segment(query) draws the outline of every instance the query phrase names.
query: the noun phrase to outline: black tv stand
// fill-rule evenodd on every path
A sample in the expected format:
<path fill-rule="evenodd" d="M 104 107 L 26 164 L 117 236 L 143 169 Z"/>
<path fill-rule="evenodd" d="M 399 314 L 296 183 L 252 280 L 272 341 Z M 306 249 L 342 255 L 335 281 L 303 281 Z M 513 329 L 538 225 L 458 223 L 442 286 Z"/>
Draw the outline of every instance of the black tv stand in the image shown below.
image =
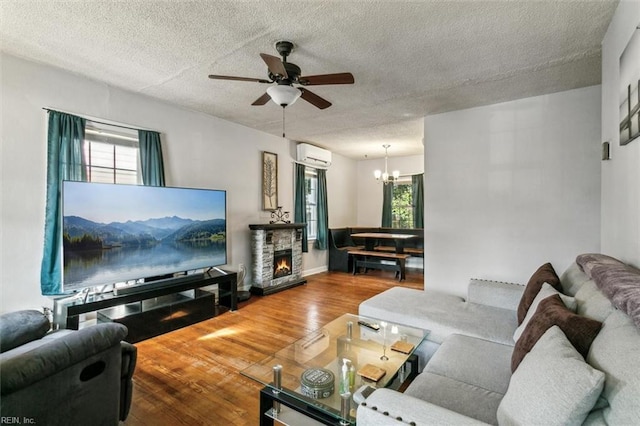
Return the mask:
<path fill-rule="evenodd" d="M 119 296 L 123 295 L 149 291 L 153 289 L 169 287 L 173 287 L 179 284 L 201 281 L 205 278 L 205 273 L 198 273 L 196 274 L 160 279 L 139 284 L 116 288 L 113 291 L 114 295 Z"/>
<path fill-rule="evenodd" d="M 217 312 L 213 293 L 202 288 L 218 284 L 218 306 L 233 311 L 237 309 L 237 272 L 211 270 L 205 273 L 160 280 L 131 287 L 132 291 L 91 294 L 82 299 L 69 297 L 54 300 L 54 324 L 59 328 L 78 329 L 81 314 L 96 312 L 98 322 L 111 321 L 123 323 L 129 328 L 129 335 L 126 340 L 132 342 L 138 341 L 176 329 L 215 316 Z"/>

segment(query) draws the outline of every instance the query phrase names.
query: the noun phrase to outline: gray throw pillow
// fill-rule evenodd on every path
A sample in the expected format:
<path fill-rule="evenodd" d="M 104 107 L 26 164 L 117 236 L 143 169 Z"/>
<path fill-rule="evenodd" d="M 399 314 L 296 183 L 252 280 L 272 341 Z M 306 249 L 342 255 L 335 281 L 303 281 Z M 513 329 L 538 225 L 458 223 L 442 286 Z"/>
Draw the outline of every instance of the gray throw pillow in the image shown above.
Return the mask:
<path fill-rule="evenodd" d="M 594 406 L 604 387 L 605 374 L 587 364 L 558 326 L 552 326 L 542 336 L 522 361 L 512 376 L 507 391 L 498 408 L 497 417 L 500 426 L 537 424 L 549 426 L 558 425 L 580 425 Z"/>

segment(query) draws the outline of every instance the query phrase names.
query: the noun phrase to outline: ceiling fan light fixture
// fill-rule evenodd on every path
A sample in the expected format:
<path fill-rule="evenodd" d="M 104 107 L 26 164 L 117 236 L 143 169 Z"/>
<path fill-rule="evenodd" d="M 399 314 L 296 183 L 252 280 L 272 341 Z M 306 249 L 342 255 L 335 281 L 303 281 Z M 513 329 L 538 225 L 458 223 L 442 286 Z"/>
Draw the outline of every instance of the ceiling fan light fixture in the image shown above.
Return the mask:
<path fill-rule="evenodd" d="M 299 89 L 289 85 L 279 84 L 279 85 L 268 87 L 267 92 L 273 101 L 280 106 L 285 107 L 291 105 L 301 96 L 301 92 Z"/>
<path fill-rule="evenodd" d="M 287 60 L 288 55 L 294 50 L 295 45 L 291 41 L 281 40 L 274 45 L 281 58 L 265 53 L 259 53 L 267 67 L 269 79 L 252 78 L 235 76 L 216 75 L 212 74 L 208 77 L 217 80 L 246 81 L 270 84 L 274 82 L 278 85 L 268 88 L 266 93 L 254 101 L 251 105 L 256 106 L 262 106 L 272 100 L 284 109 L 295 102 L 299 97 L 319 109 L 327 109 L 332 103 L 307 89 L 296 88 L 292 84 L 299 84 L 303 86 L 354 84 L 355 80 L 352 74 L 348 72 L 314 75 L 303 75 L 299 66 Z"/>

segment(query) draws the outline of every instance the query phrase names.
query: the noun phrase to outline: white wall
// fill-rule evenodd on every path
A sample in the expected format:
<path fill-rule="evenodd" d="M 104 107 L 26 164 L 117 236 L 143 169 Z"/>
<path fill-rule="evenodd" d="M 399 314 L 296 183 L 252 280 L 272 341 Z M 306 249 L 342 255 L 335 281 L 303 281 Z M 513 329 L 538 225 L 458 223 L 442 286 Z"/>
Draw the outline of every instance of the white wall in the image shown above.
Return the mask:
<path fill-rule="evenodd" d="M 357 221 L 356 207 L 357 203 L 357 186 L 350 184 L 357 180 L 357 161 L 334 154 L 332 160 L 332 165 L 327 174 L 327 186 L 331 188 L 333 192 L 330 200 L 328 200 L 329 220 L 329 228 L 335 228 L 351 226 Z M 342 205 L 345 199 L 350 201 L 348 206 Z"/>
<path fill-rule="evenodd" d="M 384 158 L 379 159 L 367 160 L 361 160 L 357 162 L 357 221 L 345 226 L 352 226 L 377 227 L 381 226 L 383 191 L 381 182 L 376 181 L 373 174 L 375 170 L 380 170 L 384 171 Z M 393 170 L 399 170 L 402 176 L 423 173 L 424 167 L 424 159 L 423 155 L 413 155 L 415 156 L 392 157 L 388 159 L 388 169 L 390 174 Z"/>
<path fill-rule="evenodd" d="M 0 58 L 1 74 L 1 146 L 0 293 L 0 312 L 52 305 L 51 300 L 40 295 L 39 275 L 42 250 L 46 172 L 47 114 L 42 108 L 47 107 L 159 131 L 162 135 L 167 182 L 169 186 L 203 187 L 227 190 L 228 235 L 229 265 L 250 264 L 249 223 L 269 223 L 270 213 L 261 211 L 260 191 L 261 183 L 261 150 L 279 154 L 279 203 L 293 215 L 293 201 L 292 142 L 211 116 L 186 110 L 146 97 L 127 92 L 53 68 L 26 61 L 3 54 Z M 346 188 L 343 179 L 355 179 L 355 161 L 334 155 L 334 163 L 328 173 L 328 188 L 330 220 L 348 224 L 355 219 L 355 189 Z M 305 270 L 326 268 L 326 253 L 312 251 L 303 258 Z"/>
<path fill-rule="evenodd" d="M 624 146 L 619 145 L 619 130 L 620 57 L 630 39 L 640 22 L 640 1 L 621 1 L 618 7 L 603 41 L 602 78 L 602 141 L 610 141 L 611 160 L 602 162 L 602 213 L 601 218 L 602 252 L 634 265 L 640 268 L 640 138 Z"/>
<path fill-rule="evenodd" d="M 426 117 L 425 124 L 425 287 L 465 296 L 469 277 L 489 278 L 525 283 L 537 267 L 549 260 L 560 274 L 579 253 L 600 250 L 600 86 L 569 91 Z"/>
<path fill-rule="evenodd" d="M 355 181 L 356 177 L 356 161 L 333 153 L 332 158 L 332 164 L 327 173 L 328 200 L 329 224 L 329 228 L 334 228 L 350 226 L 356 221 L 356 187 L 346 183 Z M 317 250 L 313 248 L 314 242 L 310 241 L 308 247 L 309 253 L 303 253 L 304 275 L 307 275 L 326 271 L 328 266 L 328 250 Z M 344 200 L 350 200 L 346 204 Z"/>

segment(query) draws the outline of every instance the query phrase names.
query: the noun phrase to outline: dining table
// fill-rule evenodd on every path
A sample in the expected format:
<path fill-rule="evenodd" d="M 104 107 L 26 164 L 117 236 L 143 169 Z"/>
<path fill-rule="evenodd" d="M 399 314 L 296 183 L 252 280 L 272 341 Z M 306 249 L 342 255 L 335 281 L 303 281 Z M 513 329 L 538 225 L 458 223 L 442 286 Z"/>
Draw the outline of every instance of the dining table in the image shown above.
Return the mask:
<path fill-rule="evenodd" d="M 365 246 L 365 250 L 370 251 L 375 250 L 376 245 L 380 240 L 393 241 L 396 253 L 400 254 L 404 253 L 405 241 L 416 238 L 417 235 L 397 233 L 375 232 L 364 232 L 362 233 L 355 233 L 351 234 L 351 238 L 360 238 L 364 239 Z"/>

